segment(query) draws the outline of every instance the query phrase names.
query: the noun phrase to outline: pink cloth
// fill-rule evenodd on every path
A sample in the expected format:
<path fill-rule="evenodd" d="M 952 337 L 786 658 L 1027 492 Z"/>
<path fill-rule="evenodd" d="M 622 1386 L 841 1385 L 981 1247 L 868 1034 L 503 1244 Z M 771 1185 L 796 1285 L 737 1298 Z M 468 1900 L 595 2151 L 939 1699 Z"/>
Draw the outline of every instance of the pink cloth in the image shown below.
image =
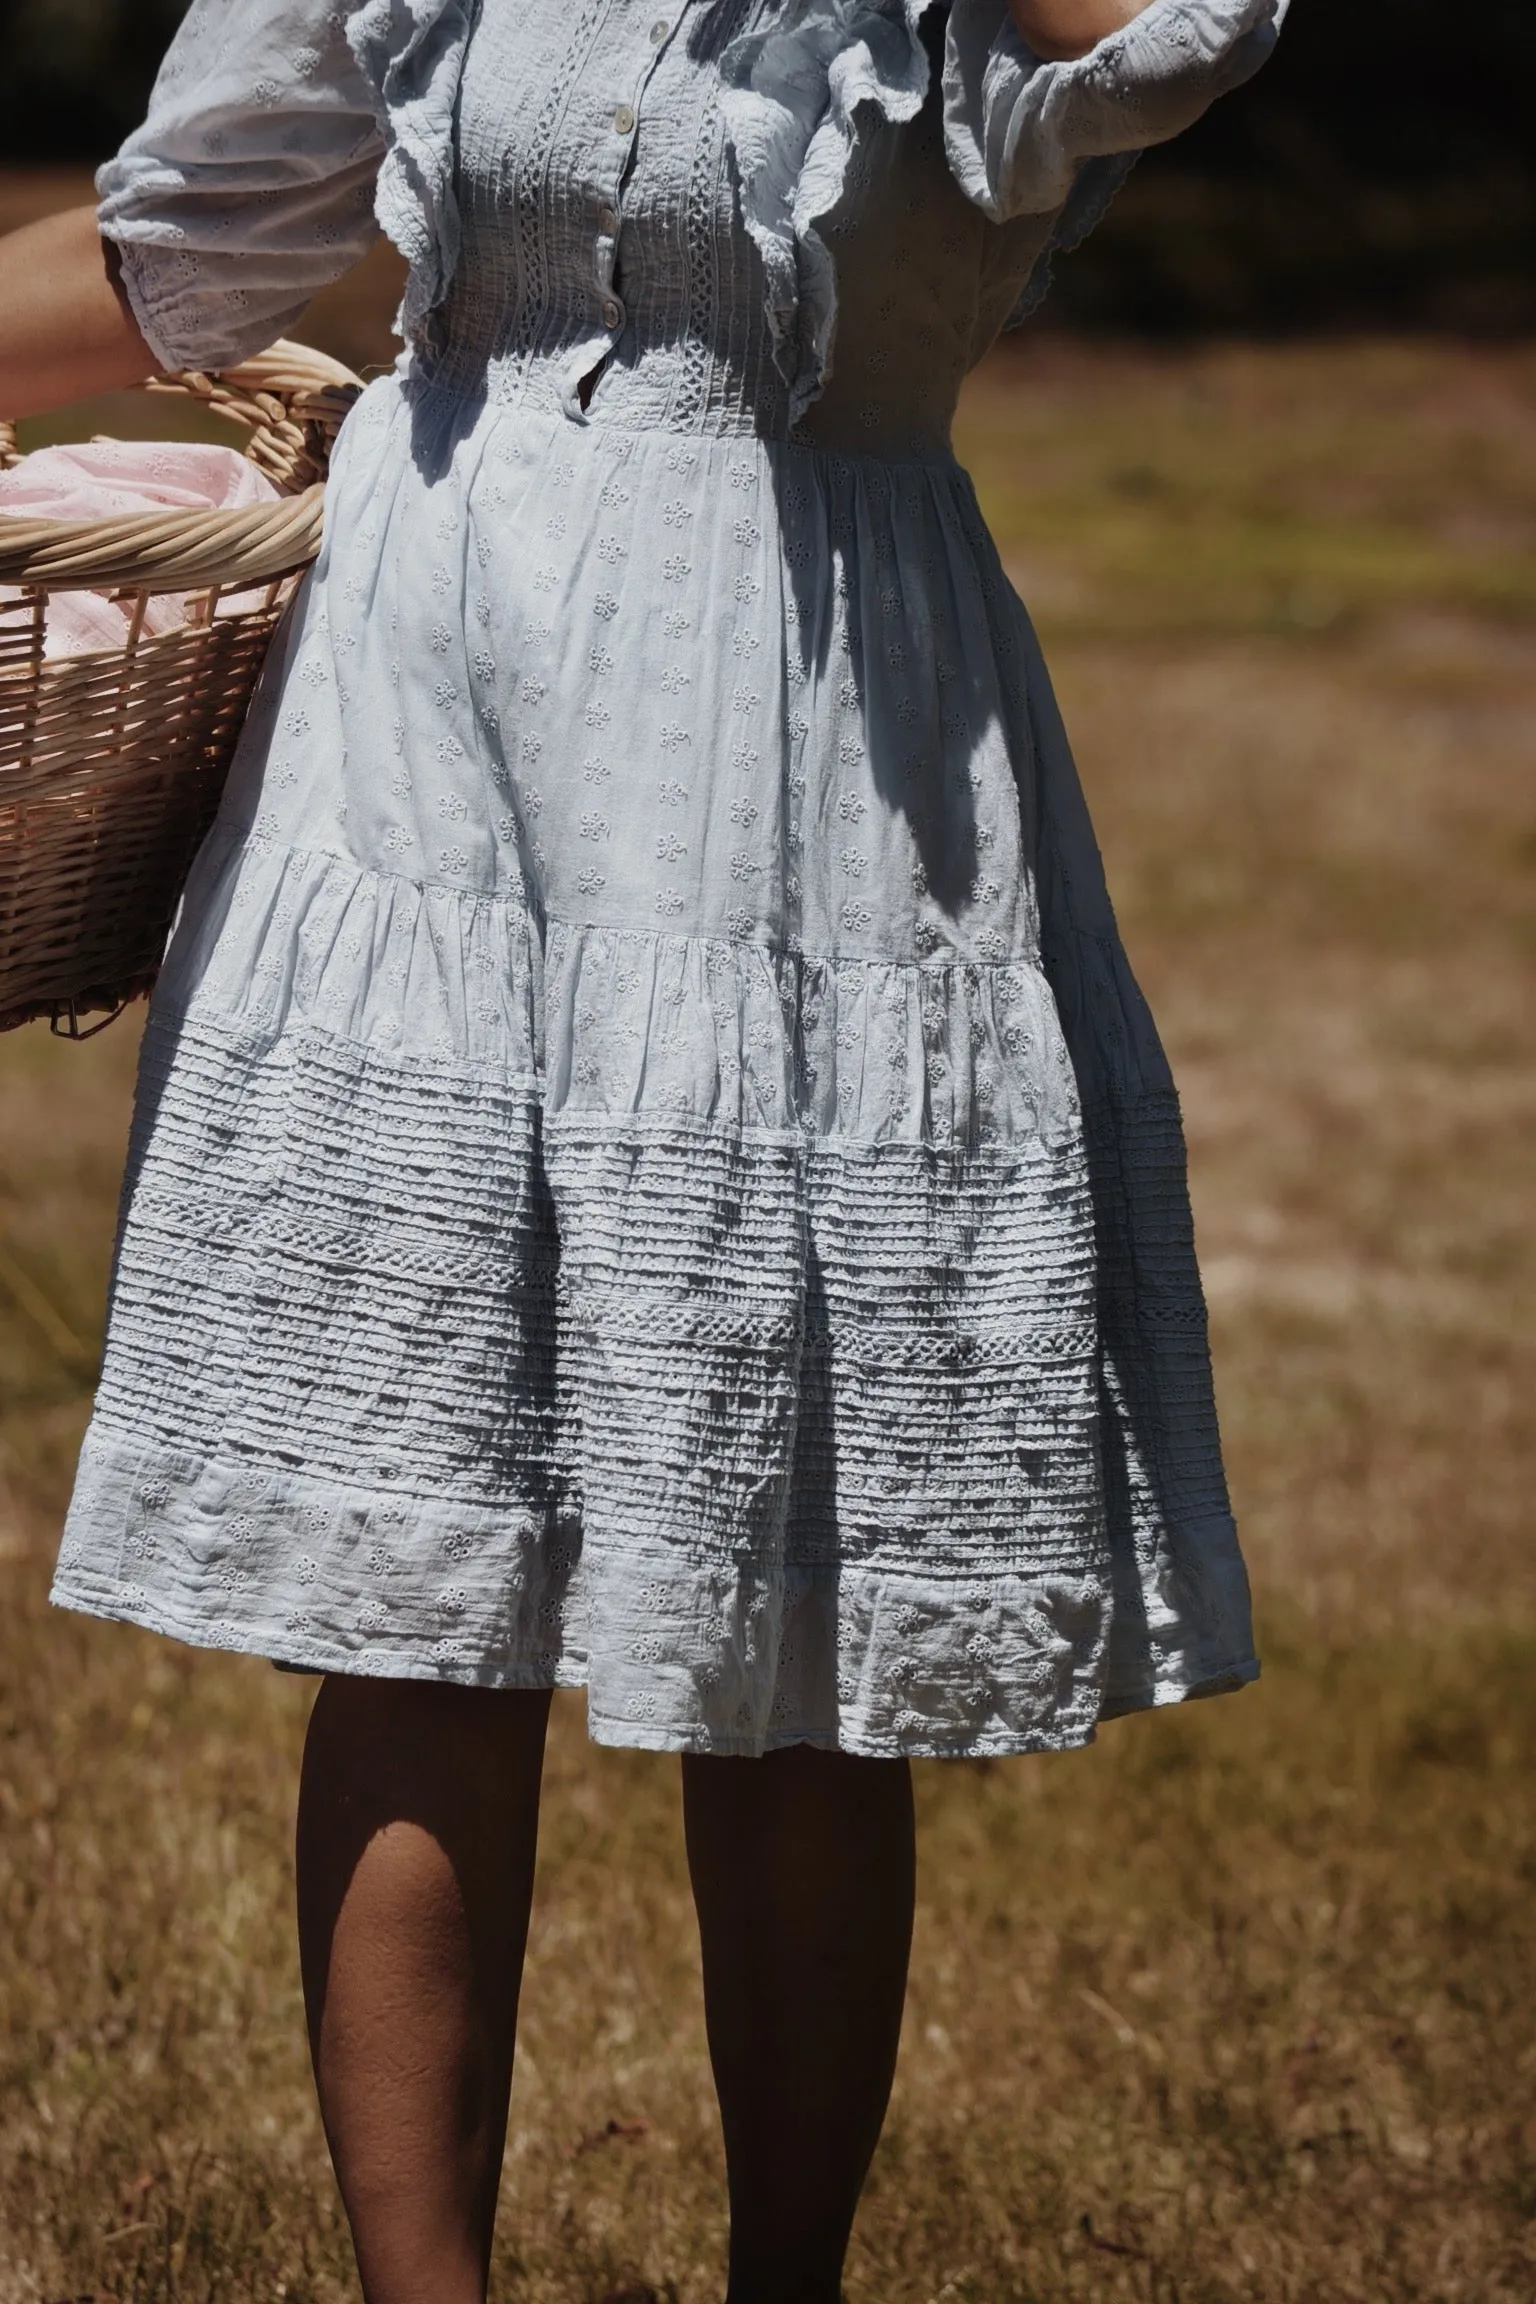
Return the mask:
<path fill-rule="evenodd" d="M 0 476 L 0 515 L 79 521 L 100 520 L 162 510 L 233 509 L 274 500 L 280 493 L 258 468 L 229 447 L 207 444 L 105 439 L 37 450 Z M 130 629 L 128 612 L 103 594 L 86 591 L 55 593 L 49 601 L 43 653 L 50 658 L 121 647 Z M 173 630 L 186 621 L 187 595 L 167 594 L 150 597 L 142 628 L 151 635 Z M 256 604 L 254 591 L 219 602 L 221 613 Z M 19 595 L 0 586 L 0 602 Z"/>

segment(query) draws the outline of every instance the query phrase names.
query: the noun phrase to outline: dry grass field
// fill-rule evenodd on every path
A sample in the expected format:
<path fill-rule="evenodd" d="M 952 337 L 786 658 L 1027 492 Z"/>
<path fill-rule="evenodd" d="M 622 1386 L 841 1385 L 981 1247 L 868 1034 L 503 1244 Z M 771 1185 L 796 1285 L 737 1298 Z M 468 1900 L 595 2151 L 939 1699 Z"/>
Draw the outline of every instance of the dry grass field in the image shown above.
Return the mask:
<path fill-rule="evenodd" d="M 1235 1491 L 1255 1575 L 1266 1679 L 1238 1700 L 1115 1724 L 1086 1755 L 920 1770 L 921 1908 L 902 2072 L 849 2267 L 849 2304 L 1531 2304 L 1536 2278 L 1536 1559 L 1531 1544 L 1532 879 L 1536 879 L 1536 355 L 1402 345 L 1167 354 L 1075 350 L 1046 338 L 981 373 L 964 410 L 962 448 L 1049 643 L 1135 957 L 1180 1068 Z M 29 1028 L 0 1047 L 0 2299 L 328 2303 L 357 2293 L 308 2088 L 288 1906 L 295 1765 L 312 1684 L 47 1611 L 45 1582 L 95 1364 L 137 1029 L 128 1019 L 80 1048 Z M 575 1699 L 558 1706 L 495 2284 L 503 2304 L 719 2304 L 725 2231 L 673 1764 L 589 1748 Z"/>

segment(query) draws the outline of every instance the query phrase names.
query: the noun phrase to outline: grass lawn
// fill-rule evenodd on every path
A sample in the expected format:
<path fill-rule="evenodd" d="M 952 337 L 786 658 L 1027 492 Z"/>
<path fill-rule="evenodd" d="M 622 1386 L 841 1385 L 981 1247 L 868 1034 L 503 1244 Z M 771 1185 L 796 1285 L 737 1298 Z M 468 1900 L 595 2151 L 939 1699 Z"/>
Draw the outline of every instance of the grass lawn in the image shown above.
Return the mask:
<path fill-rule="evenodd" d="M 1239 1699 L 1114 1724 L 1086 1755 L 1000 1764 L 922 1765 L 920 1927 L 898 2093 L 854 2244 L 849 2304 L 1458 2304 L 1531 2304 L 1536 2273 L 1536 1559 L 1532 1547 L 1532 884 L 1536 877 L 1536 353 L 1406 344 L 1163 353 L 1081 349 L 1044 337 L 987 365 L 968 392 L 959 438 L 1016 579 L 1044 628 L 1135 961 L 1165 1029 L 1185 1097 L 1230 1466 L 1255 1578 L 1266 1678 Z M 309 2091 L 289 1909 L 295 1764 L 313 1684 L 46 1610 L 44 1588 L 95 1363 L 137 1032 L 131 1019 L 77 1048 L 30 1027 L 0 1045 L 0 2299 L 335 2300 L 357 2292 Z M 723 2196 L 672 1763 L 588 1747 L 578 1699 L 558 1701 L 494 2292 L 509 2304 L 719 2304 Z"/>

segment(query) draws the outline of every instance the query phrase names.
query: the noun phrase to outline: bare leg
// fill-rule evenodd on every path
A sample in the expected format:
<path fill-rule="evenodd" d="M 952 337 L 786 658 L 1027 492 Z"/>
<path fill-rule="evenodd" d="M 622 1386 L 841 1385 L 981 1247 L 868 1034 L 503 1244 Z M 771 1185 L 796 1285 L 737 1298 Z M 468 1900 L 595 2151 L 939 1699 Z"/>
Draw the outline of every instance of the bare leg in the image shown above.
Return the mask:
<path fill-rule="evenodd" d="M 731 2216 L 729 2304 L 835 2304 L 856 2205 L 885 2115 L 896 2057 L 911 1935 L 916 1862 L 908 1765 L 793 1746 L 760 1759 L 686 1757 L 682 1766 L 687 1845 L 702 1938 L 706 2017 L 727 2155 Z"/>
<path fill-rule="evenodd" d="M 504 2141 L 518 2000 L 532 1886 L 548 1695 L 338 1677 L 323 1682 L 310 1723 L 301 1784 L 297 1853 L 301 1965 L 321 2112 L 353 2234 L 366 2304 L 483 2304 Z"/>

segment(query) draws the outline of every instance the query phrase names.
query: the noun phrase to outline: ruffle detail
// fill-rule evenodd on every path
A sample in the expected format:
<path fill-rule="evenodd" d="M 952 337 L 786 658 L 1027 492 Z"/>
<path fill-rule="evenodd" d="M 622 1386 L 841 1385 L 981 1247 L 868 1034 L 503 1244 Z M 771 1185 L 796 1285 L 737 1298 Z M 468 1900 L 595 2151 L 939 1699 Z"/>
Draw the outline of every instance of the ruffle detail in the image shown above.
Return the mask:
<path fill-rule="evenodd" d="M 411 269 L 395 327 L 409 342 L 445 295 L 458 262 L 461 227 L 454 187 L 454 112 L 474 11 L 473 0 L 366 0 L 347 25 L 348 44 L 373 93 L 387 145 L 377 180 L 376 213 L 381 227 L 406 259 Z"/>
<path fill-rule="evenodd" d="M 1018 31 L 1008 0 L 953 0 L 946 31 L 943 79 L 945 146 L 960 189 L 995 223 L 1060 212 L 1051 242 L 1022 301 L 1027 306 L 1036 280 L 1043 295 L 1051 252 L 1078 244 L 1099 220 L 1133 161 L 1143 149 L 1181 134 L 1217 99 L 1256 73 L 1274 46 L 1289 0 L 1156 0 L 1125 28 L 1102 39 L 1082 57 L 1062 62 L 1042 61 Z"/>
<path fill-rule="evenodd" d="M 343 858 L 221 836 L 200 858 L 188 915 L 163 972 L 158 1006 L 265 1048 L 296 1032 L 319 1033 L 384 1062 L 538 1086 L 546 1117 L 694 1126 L 951 1150 L 1038 1143 L 1057 1155 L 1076 1141 L 1080 1126 L 1073 1072 L 1051 991 L 1038 966 L 809 958 L 748 942 L 555 922 L 536 929 L 521 901 L 393 878 Z"/>
<path fill-rule="evenodd" d="M 927 94 L 931 71 L 918 25 L 931 0 L 796 0 L 779 22 L 736 39 L 721 58 L 722 111 L 739 178 L 743 220 L 762 257 L 768 278 L 766 310 L 777 365 L 790 390 L 789 423 L 797 424 L 831 376 L 837 297 L 834 259 L 815 225 L 835 209 L 843 193 L 856 141 L 855 111 L 871 102 L 891 124 L 915 118 Z"/>

